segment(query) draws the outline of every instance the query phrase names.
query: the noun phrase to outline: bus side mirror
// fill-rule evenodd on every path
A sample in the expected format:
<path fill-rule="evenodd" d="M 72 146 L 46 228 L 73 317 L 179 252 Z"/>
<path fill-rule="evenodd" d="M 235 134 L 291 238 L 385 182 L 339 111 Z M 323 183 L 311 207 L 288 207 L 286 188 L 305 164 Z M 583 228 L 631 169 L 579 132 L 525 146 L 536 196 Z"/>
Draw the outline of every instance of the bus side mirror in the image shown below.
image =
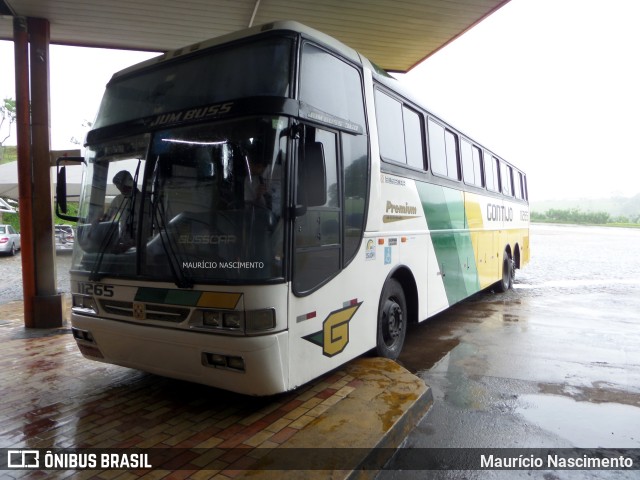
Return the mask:
<path fill-rule="evenodd" d="M 56 213 L 59 217 L 59 212 L 65 214 L 67 213 L 66 184 L 66 168 L 67 167 L 63 166 L 58 168 L 57 174 L 56 195 Z"/>
<path fill-rule="evenodd" d="M 327 200 L 327 184 L 325 161 L 323 148 L 323 144 L 319 142 L 309 142 L 304 146 L 303 153 L 299 161 L 298 168 L 298 176 L 297 203 L 296 212 L 300 211 L 303 215 L 308 207 L 321 206 L 325 204 Z"/>
<path fill-rule="evenodd" d="M 85 163 L 84 157 L 61 157 L 56 160 L 57 170 L 56 197 L 55 205 L 56 203 L 56 216 L 62 219 L 77 222 L 79 217 L 67 215 L 68 208 L 67 207 L 67 193 L 66 170 L 66 165 Z"/>

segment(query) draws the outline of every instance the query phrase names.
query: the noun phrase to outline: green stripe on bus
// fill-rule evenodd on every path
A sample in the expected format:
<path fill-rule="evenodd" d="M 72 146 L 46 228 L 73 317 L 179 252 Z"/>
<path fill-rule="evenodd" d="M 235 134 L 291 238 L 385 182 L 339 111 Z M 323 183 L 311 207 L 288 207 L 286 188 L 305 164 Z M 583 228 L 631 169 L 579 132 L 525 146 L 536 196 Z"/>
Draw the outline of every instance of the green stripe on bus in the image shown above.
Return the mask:
<path fill-rule="evenodd" d="M 202 292 L 196 291 L 188 291 L 167 289 L 163 289 L 144 287 L 140 287 L 136 293 L 134 301 L 153 303 L 167 304 L 189 306 L 194 306 L 197 304 Z"/>
<path fill-rule="evenodd" d="M 442 277 L 449 305 L 456 303 L 474 293 L 480 290 L 474 249 L 469 231 L 465 231 L 467 224 L 465 215 L 464 198 L 463 192 L 438 185 L 423 183 L 416 183 L 417 188 L 430 232 L 436 256 Z"/>
<path fill-rule="evenodd" d="M 196 306 L 202 293 L 203 292 L 197 291 L 170 290 L 166 298 L 166 303 L 175 305 L 192 306 Z"/>

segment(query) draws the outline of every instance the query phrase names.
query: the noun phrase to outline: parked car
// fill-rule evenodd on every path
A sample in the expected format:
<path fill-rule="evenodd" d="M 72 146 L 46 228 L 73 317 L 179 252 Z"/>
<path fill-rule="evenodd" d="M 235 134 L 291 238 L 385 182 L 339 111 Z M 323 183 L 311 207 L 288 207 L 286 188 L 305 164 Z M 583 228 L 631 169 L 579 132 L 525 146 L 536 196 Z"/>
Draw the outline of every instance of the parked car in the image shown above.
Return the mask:
<path fill-rule="evenodd" d="M 75 237 L 74 231 L 72 226 L 68 225 L 55 225 L 54 230 L 55 236 L 56 252 L 60 252 L 71 251 L 73 248 Z"/>
<path fill-rule="evenodd" d="M 21 241 L 20 234 L 16 232 L 16 231 L 12 225 L 0 225 L 0 253 L 15 255 L 17 251 L 21 249 Z"/>

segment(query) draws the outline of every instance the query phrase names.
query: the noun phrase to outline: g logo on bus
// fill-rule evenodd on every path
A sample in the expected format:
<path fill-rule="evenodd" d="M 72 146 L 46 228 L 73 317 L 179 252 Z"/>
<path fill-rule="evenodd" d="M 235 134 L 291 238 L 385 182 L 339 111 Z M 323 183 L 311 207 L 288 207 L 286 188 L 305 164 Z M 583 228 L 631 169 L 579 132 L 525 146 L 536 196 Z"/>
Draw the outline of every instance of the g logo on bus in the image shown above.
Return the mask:
<path fill-rule="evenodd" d="M 349 323 L 362 303 L 362 302 L 331 312 L 323 322 L 323 329 L 310 335 L 303 337 L 306 340 L 323 348 L 323 354 L 328 357 L 332 357 L 344 351 L 349 341 Z"/>

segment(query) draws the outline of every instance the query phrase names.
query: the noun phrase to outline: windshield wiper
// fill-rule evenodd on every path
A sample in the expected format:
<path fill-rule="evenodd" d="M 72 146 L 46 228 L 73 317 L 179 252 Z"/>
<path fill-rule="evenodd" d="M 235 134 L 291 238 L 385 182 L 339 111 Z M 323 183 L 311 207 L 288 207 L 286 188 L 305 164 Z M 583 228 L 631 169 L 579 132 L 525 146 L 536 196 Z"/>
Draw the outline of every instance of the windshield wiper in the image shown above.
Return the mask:
<path fill-rule="evenodd" d="M 118 205 L 118 209 L 111 216 L 111 223 L 100 245 L 95 262 L 90 273 L 89 279 L 93 281 L 99 281 L 102 277 L 99 271 L 108 248 L 113 245 L 115 240 L 116 244 L 127 238 L 133 239 L 133 228 L 136 205 L 136 201 L 140 200 L 137 195 L 137 187 L 139 171 L 141 163 L 139 158 L 133 181 L 131 196 L 125 196 L 122 202 Z M 119 221 L 126 212 L 127 215 L 124 222 Z M 124 226 L 124 231 L 120 228 Z"/>
<path fill-rule="evenodd" d="M 96 259 L 91 269 L 89 280 L 94 281 L 99 281 L 102 277 L 99 272 L 103 260 L 108 248 L 116 241 L 121 238 L 120 223 L 118 220 L 112 220 L 105 235 L 104 236 L 98 250 Z M 128 196 L 118 207 L 113 218 L 118 219 L 123 214 L 131 200 Z"/>
<path fill-rule="evenodd" d="M 194 283 L 193 279 L 187 276 L 180 263 L 178 255 L 177 249 L 168 228 L 168 223 L 166 220 L 166 214 L 163 203 L 160 195 L 158 195 L 159 190 L 158 181 L 158 161 L 155 166 L 153 188 L 154 195 L 151 207 L 152 213 L 152 223 L 151 228 L 157 228 L 161 246 L 167 256 L 170 269 L 175 283 L 178 288 L 193 288 Z"/>

